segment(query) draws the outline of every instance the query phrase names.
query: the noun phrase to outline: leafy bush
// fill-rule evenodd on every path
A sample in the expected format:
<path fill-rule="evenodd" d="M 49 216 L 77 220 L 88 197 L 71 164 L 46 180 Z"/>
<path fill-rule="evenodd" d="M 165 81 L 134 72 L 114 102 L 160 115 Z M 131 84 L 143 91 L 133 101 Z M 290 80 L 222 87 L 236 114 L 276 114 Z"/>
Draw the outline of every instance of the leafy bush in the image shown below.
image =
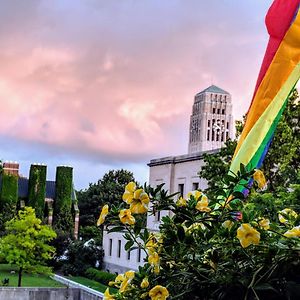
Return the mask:
<path fill-rule="evenodd" d="M 64 264 L 62 270 L 65 275 L 84 275 L 87 269 L 91 267 L 94 267 L 97 263 L 101 265 L 103 254 L 103 252 L 99 245 L 95 244 L 93 240 L 87 242 L 79 241 L 74 241 L 69 245 L 65 254 Z"/>
<path fill-rule="evenodd" d="M 196 299 L 200 300 L 223 299 L 233 300 L 276 299 L 300 299 L 300 239 L 300 220 L 299 185 L 290 186 L 289 190 L 283 190 L 274 194 L 257 192 L 252 188 L 252 195 L 245 200 L 244 194 L 238 191 L 242 188 L 250 189 L 244 182 L 248 182 L 254 173 L 242 167 L 238 174 L 224 176 L 221 188 L 215 192 L 215 197 L 209 199 L 199 191 L 194 191 L 185 198 L 177 199 L 177 195 L 167 195 L 160 184 L 156 189 L 149 187 L 139 188 L 133 183 L 128 184 L 123 195 L 123 203 L 118 206 L 112 206 L 107 213 L 106 206 L 102 211 L 98 224 L 108 223 L 110 232 L 122 230 L 126 239 L 125 250 L 133 250 L 139 246 L 146 255 L 145 264 L 136 272 L 131 271 L 118 275 L 114 284 L 120 291 L 111 297 L 108 289 L 105 294 L 106 299 Z M 142 216 L 146 214 L 145 207 L 149 211 L 170 210 L 170 214 L 162 218 L 159 233 L 152 233 L 141 227 Z"/>
<path fill-rule="evenodd" d="M 102 283 L 105 285 L 108 285 L 110 281 L 114 281 L 117 275 L 115 274 L 110 273 L 98 270 L 94 268 L 88 268 L 85 273 L 85 276 L 90 279 L 101 282 Z"/>

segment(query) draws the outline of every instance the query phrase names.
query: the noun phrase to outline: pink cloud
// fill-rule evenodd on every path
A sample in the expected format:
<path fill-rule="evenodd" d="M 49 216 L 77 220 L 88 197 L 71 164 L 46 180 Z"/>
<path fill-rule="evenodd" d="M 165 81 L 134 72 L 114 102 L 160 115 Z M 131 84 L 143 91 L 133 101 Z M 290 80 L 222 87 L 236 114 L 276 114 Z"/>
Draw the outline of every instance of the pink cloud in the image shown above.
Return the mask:
<path fill-rule="evenodd" d="M 31 142 L 36 142 L 89 155 L 135 158 L 184 153 L 187 147 L 188 122 L 194 95 L 213 82 L 232 93 L 235 115 L 239 117 L 246 111 L 251 97 L 267 37 L 263 23 L 263 16 L 269 3 L 260 4 L 258 0 L 254 3 L 259 9 L 260 20 L 256 11 L 249 11 L 237 0 L 228 6 L 212 0 L 211 4 L 192 1 L 190 6 L 181 0 L 172 6 L 171 2 L 135 4 L 127 0 L 120 5 L 113 1 L 105 4 L 96 2 L 66 1 L 50 7 L 46 1 L 30 1 L 31 5 L 25 12 L 25 20 L 23 26 L 19 20 L 15 19 L 19 26 L 10 26 L 10 35 L 0 31 L 0 54 L 0 100 L 2 111 L 0 122 L 0 134 Z M 12 16 L 15 11 L 7 9 Z M 237 12 L 233 11 L 233 6 L 237 7 Z M 145 9 L 149 14 L 143 15 Z"/>

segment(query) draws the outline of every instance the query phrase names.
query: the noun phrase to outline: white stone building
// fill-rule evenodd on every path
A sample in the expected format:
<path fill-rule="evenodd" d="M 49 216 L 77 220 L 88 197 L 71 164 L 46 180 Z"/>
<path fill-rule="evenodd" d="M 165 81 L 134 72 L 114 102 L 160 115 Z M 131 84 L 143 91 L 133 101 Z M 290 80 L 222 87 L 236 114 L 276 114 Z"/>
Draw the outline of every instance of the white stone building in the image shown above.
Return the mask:
<path fill-rule="evenodd" d="M 164 182 L 164 188 L 171 193 L 179 192 L 183 197 L 190 191 L 198 189 L 202 190 L 206 188 L 206 181 L 198 176 L 199 171 L 203 165 L 203 153 L 214 153 L 219 150 L 228 138 L 233 138 L 233 124 L 231 94 L 213 85 L 196 94 L 190 119 L 188 154 L 177 156 L 173 156 L 156 159 L 152 159 L 148 165 L 150 167 L 149 184 L 154 187 Z M 104 258 L 104 269 L 113 272 L 121 273 L 129 269 L 137 269 L 139 265 L 143 265 L 143 260 L 145 256 L 141 249 L 134 250 L 129 253 L 124 250 L 125 241 L 122 236 L 122 233 L 114 233 L 108 234 L 104 231 L 103 236 Z M 168 210 L 147 216 L 147 228 L 152 231 L 158 231 L 160 221 L 163 215 L 169 214 Z"/>

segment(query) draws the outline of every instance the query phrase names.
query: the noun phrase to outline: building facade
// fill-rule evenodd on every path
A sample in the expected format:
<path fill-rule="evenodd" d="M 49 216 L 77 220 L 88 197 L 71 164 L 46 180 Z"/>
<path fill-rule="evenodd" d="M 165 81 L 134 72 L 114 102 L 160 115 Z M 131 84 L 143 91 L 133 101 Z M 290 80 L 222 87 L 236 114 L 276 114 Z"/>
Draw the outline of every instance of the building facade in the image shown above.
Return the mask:
<path fill-rule="evenodd" d="M 149 164 L 149 184 L 154 187 L 164 183 L 164 189 L 168 190 L 170 194 L 178 192 L 179 195 L 186 196 L 189 191 L 196 190 L 204 190 L 207 186 L 206 181 L 197 175 L 204 163 L 203 158 L 204 153 L 209 153 L 214 154 L 222 147 L 228 138 L 233 138 L 233 124 L 231 95 L 219 87 L 212 85 L 195 96 L 190 120 L 188 154 L 161 158 L 151 160 Z M 122 273 L 130 269 L 136 270 L 138 266 L 143 265 L 143 260 L 146 256 L 141 249 L 133 250 L 131 254 L 123 249 L 126 242 L 123 238 L 122 233 L 116 232 L 108 234 L 105 229 L 103 235 L 104 259 L 104 269 L 113 273 Z M 153 232 L 158 231 L 162 217 L 171 213 L 168 211 L 161 211 L 147 217 L 147 228 Z"/>

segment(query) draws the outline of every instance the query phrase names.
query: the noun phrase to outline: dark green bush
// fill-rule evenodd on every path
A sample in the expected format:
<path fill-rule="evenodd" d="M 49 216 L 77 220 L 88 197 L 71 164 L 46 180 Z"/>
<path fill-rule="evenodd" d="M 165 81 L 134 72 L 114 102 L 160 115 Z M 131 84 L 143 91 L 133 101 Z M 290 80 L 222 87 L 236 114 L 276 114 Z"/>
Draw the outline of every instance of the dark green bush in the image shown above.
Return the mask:
<path fill-rule="evenodd" d="M 47 167 L 44 165 L 31 165 L 30 170 L 29 178 L 28 191 L 28 205 L 36 209 L 35 210 L 35 211 L 38 218 L 43 218 L 44 214 L 45 201 L 46 187 L 46 175 Z"/>
<path fill-rule="evenodd" d="M 85 273 L 85 276 L 90 279 L 97 281 L 105 285 L 108 285 L 110 281 L 114 281 L 117 275 L 103 271 L 98 270 L 94 268 L 88 268 Z"/>

